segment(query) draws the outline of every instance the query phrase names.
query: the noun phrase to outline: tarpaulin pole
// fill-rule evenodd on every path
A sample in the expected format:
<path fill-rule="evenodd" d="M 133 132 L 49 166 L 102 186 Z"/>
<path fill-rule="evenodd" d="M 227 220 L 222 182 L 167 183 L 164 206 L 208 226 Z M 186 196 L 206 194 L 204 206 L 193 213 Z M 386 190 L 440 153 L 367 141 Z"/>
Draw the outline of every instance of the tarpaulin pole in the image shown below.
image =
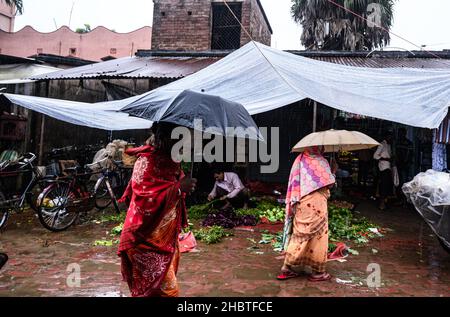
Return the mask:
<path fill-rule="evenodd" d="M 43 148 L 44 144 L 45 126 L 45 119 L 46 115 L 44 114 L 42 114 L 41 125 L 40 133 L 39 152 L 39 158 L 38 162 L 39 166 L 42 166 L 43 162 L 43 155 L 44 157 Z M 45 83 L 45 90 L 46 88 L 45 94 L 47 98 L 49 97 L 50 83 L 48 80 Z"/>
<path fill-rule="evenodd" d="M 39 152 L 39 162 L 38 160 L 39 166 L 42 166 L 43 160 L 43 145 L 44 141 L 45 125 L 45 119 L 46 117 L 43 113 L 42 115 L 40 133 Z"/>
<path fill-rule="evenodd" d="M 317 103 L 318 102 L 314 101 L 313 110 L 313 131 L 312 131 L 313 133 L 317 131 Z"/>

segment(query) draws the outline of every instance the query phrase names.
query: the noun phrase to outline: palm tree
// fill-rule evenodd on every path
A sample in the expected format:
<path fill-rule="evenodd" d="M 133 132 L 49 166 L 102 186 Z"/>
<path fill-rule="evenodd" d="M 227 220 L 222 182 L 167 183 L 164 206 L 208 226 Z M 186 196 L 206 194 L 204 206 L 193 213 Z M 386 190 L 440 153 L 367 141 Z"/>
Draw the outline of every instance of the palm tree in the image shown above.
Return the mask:
<path fill-rule="evenodd" d="M 7 5 L 11 6 L 15 6 L 17 13 L 22 14 L 23 12 L 23 1 L 21 0 L 2 0 L 0 1 L 5 1 Z"/>
<path fill-rule="evenodd" d="M 365 20 L 350 13 L 339 7 L 327 0 L 292 0 L 291 12 L 294 20 L 303 27 L 303 32 L 301 38 L 301 42 L 307 49 L 322 50 L 370 50 L 388 45 L 390 41 L 390 35 L 388 31 L 391 28 L 393 20 L 393 8 L 396 0 L 333 0 L 333 1 L 354 12 L 366 18 L 371 16 L 376 12 L 367 10 L 373 9 L 373 5 L 369 6 L 372 3 L 378 4 L 380 9 L 380 20 L 382 28 L 368 24 Z"/>

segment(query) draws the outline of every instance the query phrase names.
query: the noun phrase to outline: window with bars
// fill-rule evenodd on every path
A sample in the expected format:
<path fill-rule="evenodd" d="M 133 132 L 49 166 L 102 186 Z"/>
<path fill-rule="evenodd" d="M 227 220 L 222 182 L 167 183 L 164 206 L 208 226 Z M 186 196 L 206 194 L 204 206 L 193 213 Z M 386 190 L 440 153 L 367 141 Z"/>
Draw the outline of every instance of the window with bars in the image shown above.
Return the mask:
<path fill-rule="evenodd" d="M 223 50 L 238 49 L 240 48 L 241 34 L 241 28 L 239 22 L 235 18 L 226 5 L 218 3 L 213 3 L 212 8 L 213 21 L 212 22 L 212 31 L 211 50 Z M 228 5 L 239 20 L 241 22 L 242 14 L 242 3 L 229 3 Z"/>

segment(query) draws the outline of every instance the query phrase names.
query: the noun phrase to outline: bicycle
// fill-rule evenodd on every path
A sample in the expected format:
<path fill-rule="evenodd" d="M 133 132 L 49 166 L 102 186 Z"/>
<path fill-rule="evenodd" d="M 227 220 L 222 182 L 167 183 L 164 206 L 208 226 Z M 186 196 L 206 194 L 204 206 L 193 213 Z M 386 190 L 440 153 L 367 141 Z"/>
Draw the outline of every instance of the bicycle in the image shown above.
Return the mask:
<path fill-rule="evenodd" d="M 88 164 L 83 168 L 79 166 L 70 168 L 64 170 L 69 176 L 59 177 L 51 182 L 50 186 L 47 187 L 38 198 L 38 216 L 41 223 L 45 228 L 51 231 L 57 232 L 65 230 L 74 224 L 80 213 L 89 211 L 96 207 L 101 210 L 113 203 L 117 213 L 120 212 L 111 181 L 111 169 L 102 167 L 100 172 L 93 171 L 95 167 L 101 166 L 101 163 L 108 159 L 108 157 L 98 162 L 92 164 Z M 96 181 L 94 187 L 90 178 L 95 174 L 101 174 L 100 178 Z M 102 205 L 96 201 L 102 199 L 109 195 L 107 204 Z"/>
<path fill-rule="evenodd" d="M 47 185 L 47 182 L 54 177 L 43 176 L 33 163 L 36 157 L 33 153 L 26 153 L 14 161 L 7 161 L 0 163 L 0 229 L 5 226 L 10 213 L 13 211 L 20 212 L 24 210 L 25 202 L 35 211 L 37 211 L 37 199 L 39 195 Z M 18 188 L 17 184 L 18 180 L 20 184 L 24 183 L 25 185 L 19 186 L 22 188 Z"/>
<path fill-rule="evenodd" d="M 109 194 L 110 197 L 112 192 L 115 197 L 120 197 L 123 193 L 127 186 L 131 177 L 132 171 L 132 167 L 125 167 L 122 161 L 111 161 L 113 165 L 113 168 L 104 168 L 102 171 L 103 176 L 103 180 L 99 184 L 97 190 L 97 194 L 96 198 L 95 203 L 96 208 L 100 210 L 104 209 L 108 207 L 113 203 L 116 211 L 120 211 L 119 210 L 118 204 L 116 199 L 106 199 L 106 202 L 103 198 Z M 110 188 L 108 188 L 108 183 L 110 184 Z"/>

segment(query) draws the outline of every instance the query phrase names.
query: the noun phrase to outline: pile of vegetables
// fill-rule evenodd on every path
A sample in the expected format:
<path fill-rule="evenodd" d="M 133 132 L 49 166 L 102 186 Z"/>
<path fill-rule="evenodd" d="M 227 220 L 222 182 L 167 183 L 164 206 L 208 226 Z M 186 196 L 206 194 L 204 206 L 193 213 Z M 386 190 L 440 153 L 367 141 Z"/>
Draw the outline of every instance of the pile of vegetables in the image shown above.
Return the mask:
<path fill-rule="evenodd" d="M 225 228 L 233 228 L 237 226 L 255 226 L 260 221 L 268 223 L 284 222 L 284 207 L 275 201 L 266 199 L 256 200 L 254 199 L 251 203 L 256 206 L 254 208 L 234 210 L 232 207 L 225 210 L 217 209 L 215 206 L 217 201 L 210 202 L 205 204 L 191 206 L 188 211 L 190 221 L 191 220 L 203 220 L 202 225 L 205 226 L 212 226 L 216 225 Z"/>
<path fill-rule="evenodd" d="M 200 220 L 204 219 L 210 214 L 214 212 L 214 201 L 204 204 L 202 204 L 194 205 L 188 208 L 188 216 L 190 220 Z"/>
<path fill-rule="evenodd" d="M 212 244 L 220 242 L 224 237 L 227 237 L 231 235 L 231 233 L 227 231 L 223 228 L 220 226 L 213 226 L 211 227 L 207 227 L 196 230 L 192 230 L 194 235 L 197 240 L 202 241 L 207 244 Z"/>
<path fill-rule="evenodd" d="M 270 200 L 266 199 L 260 200 L 253 200 L 253 202 L 256 206 L 250 209 L 239 209 L 236 211 L 238 215 L 253 215 L 258 219 L 263 222 L 268 222 L 272 223 L 283 222 L 285 218 L 285 208 L 275 201 Z"/>
<path fill-rule="evenodd" d="M 365 217 L 355 217 L 350 209 L 336 206 L 330 203 L 328 210 L 329 212 L 329 236 L 330 242 L 345 241 L 351 241 L 357 244 L 365 244 L 369 242 L 369 239 L 382 236 L 379 232 L 377 226 L 371 223 Z"/>
<path fill-rule="evenodd" d="M 233 208 L 231 207 L 226 209 L 221 209 L 209 214 L 203 221 L 202 225 L 206 227 L 219 226 L 225 228 L 231 229 L 237 226 L 254 226 L 257 224 L 257 220 L 255 216 L 249 215 L 245 215 L 241 216 L 237 215 Z"/>
<path fill-rule="evenodd" d="M 260 214 L 260 219 L 263 221 L 273 223 L 279 222 L 283 222 L 285 218 L 285 208 L 279 207 L 281 206 L 277 206 L 271 209 L 263 210 Z"/>
<path fill-rule="evenodd" d="M 380 233 L 380 229 L 374 224 L 370 222 L 364 217 L 355 217 L 354 213 L 348 208 L 340 206 L 354 206 L 349 203 L 340 201 L 335 204 L 336 202 L 331 203 L 328 208 L 329 214 L 329 252 L 333 252 L 336 247 L 336 242 L 350 242 L 360 246 L 368 243 L 370 239 L 384 236 Z M 259 244 L 271 244 L 275 252 L 276 251 L 281 251 L 282 245 L 282 240 L 283 232 L 279 232 L 276 234 L 271 234 L 267 232 L 263 232 Z M 348 252 L 356 255 L 359 253 L 355 250 L 349 249 Z"/>

